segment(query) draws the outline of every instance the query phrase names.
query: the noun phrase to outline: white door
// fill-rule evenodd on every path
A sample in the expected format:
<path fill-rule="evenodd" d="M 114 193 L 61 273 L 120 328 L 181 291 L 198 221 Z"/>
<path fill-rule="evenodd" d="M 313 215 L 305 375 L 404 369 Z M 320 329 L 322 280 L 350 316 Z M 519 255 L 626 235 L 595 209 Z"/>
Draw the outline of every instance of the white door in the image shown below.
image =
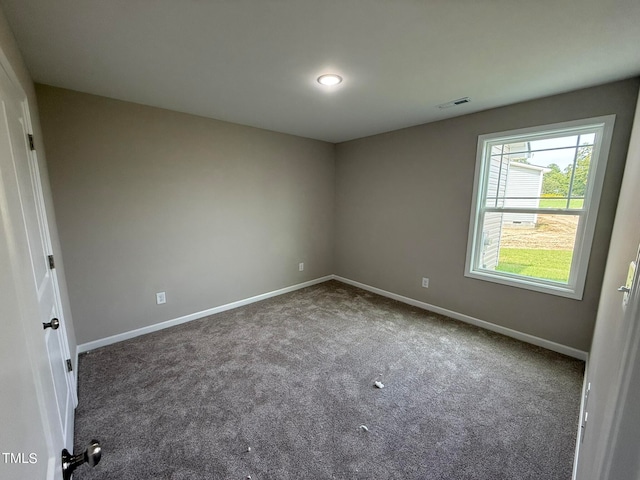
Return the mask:
<path fill-rule="evenodd" d="M 630 269 L 627 285 L 622 286 L 621 290 L 628 287 L 628 292 L 624 293 L 626 306 L 623 321 L 626 328 L 625 343 L 622 354 L 618 376 L 609 386 L 612 393 L 612 400 L 610 424 L 605 425 L 608 435 L 601 470 L 597 477 L 601 479 L 612 480 L 640 479 L 640 324 L 640 246 L 635 262 L 635 269 Z"/>
<path fill-rule="evenodd" d="M 67 361 L 70 357 L 68 343 L 55 270 L 50 268 L 49 257 L 52 251 L 37 159 L 30 147 L 29 137 L 30 125 L 25 93 L 13 83 L 5 70 L 0 68 L 0 128 L 3 175 L 3 182 L 15 181 L 22 222 L 21 226 L 25 233 L 27 258 L 21 265 L 27 272 L 28 280 L 26 287 L 32 289 L 30 298 L 38 306 L 34 310 L 35 315 L 22 320 L 37 323 L 40 328 L 39 335 L 43 336 L 46 350 L 47 364 L 44 369 L 45 375 L 50 375 L 49 384 L 53 384 L 53 398 L 41 398 L 40 408 L 47 411 L 41 413 L 48 418 L 50 430 L 61 438 L 50 437 L 49 442 L 49 463 L 60 464 L 59 456 L 62 449 L 73 450 L 73 418 L 77 400 L 74 374 L 67 369 Z M 43 329 L 42 324 L 51 322 L 54 318 L 58 319 L 59 329 Z M 48 473 L 55 478 L 59 476 L 57 467 Z M 7 173 L 14 173 L 14 179 L 4 178 Z M 33 325 L 27 325 L 25 331 L 32 332 Z"/>

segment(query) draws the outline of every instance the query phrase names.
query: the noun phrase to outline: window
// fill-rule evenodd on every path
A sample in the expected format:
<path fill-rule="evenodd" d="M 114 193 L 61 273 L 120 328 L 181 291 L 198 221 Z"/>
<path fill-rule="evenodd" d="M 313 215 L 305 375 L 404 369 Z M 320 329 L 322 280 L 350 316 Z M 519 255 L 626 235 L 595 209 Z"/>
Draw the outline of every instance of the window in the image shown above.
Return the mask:
<path fill-rule="evenodd" d="M 615 115 L 479 136 L 473 198 L 465 276 L 578 299 L 582 298 L 588 263 Z"/>

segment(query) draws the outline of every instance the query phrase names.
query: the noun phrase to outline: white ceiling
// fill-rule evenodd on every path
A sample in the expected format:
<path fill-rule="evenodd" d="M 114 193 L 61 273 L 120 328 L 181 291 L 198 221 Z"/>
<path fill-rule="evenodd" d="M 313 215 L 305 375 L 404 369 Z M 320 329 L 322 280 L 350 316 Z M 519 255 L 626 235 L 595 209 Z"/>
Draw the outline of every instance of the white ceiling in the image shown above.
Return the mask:
<path fill-rule="evenodd" d="M 338 142 L 620 79 L 640 75 L 640 0 L 15 0 L 0 0 L 27 64 L 36 82 L 332 142 Z M 327 90 L 316 83 L 317 76 L 332 71 L 345 77 L 342 85 Z M 473 102 L 446 110 L 437 109 L 437 105 L 468 95 Z"/>

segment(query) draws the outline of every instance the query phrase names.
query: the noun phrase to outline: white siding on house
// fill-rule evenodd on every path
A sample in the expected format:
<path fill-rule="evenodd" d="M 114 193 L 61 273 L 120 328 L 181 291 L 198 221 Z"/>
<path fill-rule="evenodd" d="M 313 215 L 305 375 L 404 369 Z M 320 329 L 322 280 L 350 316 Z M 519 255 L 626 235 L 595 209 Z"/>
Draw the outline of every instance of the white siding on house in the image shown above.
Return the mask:
<path fill-rule="evenodd" d="M 494 200 L 488 200 L 488 206 L 503 206 L 507 182 L 509 166 L 509 161 L 502 154 L 504 145 L 492 147 L 488 176 L 487 193 L 488 198 L 494 197 Z M 500 241 L 502 226 L 502 219 L 503 215 L 500 213 L 486 213 L 484 219 L 482 237 L 483 247 L 480 262 L 480 267 L 487 269 L 495 269 L 498 263 Z"/>
<path fill-rule="evenodd" d="M 538 197 L 541 195 L 543 175 L 546 169 L 536 166 L 512 162 L 509 168 L 509 173 L 506 184 L 506 197 Z M 515 213 L 504 214 L 504 223 L 514 223 L 530 225 L 535 225 L 537 218 L 536 214 Z M 523 198 L 519 199 L 507 198 L 505 201 L 505 207 L 535 208 L 539 207 L 539 198 Z"/>

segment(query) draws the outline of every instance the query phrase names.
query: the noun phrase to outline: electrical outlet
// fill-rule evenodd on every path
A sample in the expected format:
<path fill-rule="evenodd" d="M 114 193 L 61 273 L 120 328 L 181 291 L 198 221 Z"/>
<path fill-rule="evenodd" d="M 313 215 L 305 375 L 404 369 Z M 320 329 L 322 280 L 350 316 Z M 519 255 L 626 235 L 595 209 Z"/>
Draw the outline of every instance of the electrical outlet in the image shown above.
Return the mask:
<path fill-rule="evenodd" d="M 429 286 L 429 278 L 423 277 L 422 280 L 422 287 L 424 288 L 428 288 Z"/>
<path fill-rule="evenodd" d="M 166 302 L 166 292 L 160 292 L 156 293 L 156 302 L 158 305 L 167 303 Z"/>
<path fill-rule="evenodd" d="M 304 269 L 304 263 L 302 262 L 300 263 L 299 264 L 299 271 L 303 271 Z"/>

